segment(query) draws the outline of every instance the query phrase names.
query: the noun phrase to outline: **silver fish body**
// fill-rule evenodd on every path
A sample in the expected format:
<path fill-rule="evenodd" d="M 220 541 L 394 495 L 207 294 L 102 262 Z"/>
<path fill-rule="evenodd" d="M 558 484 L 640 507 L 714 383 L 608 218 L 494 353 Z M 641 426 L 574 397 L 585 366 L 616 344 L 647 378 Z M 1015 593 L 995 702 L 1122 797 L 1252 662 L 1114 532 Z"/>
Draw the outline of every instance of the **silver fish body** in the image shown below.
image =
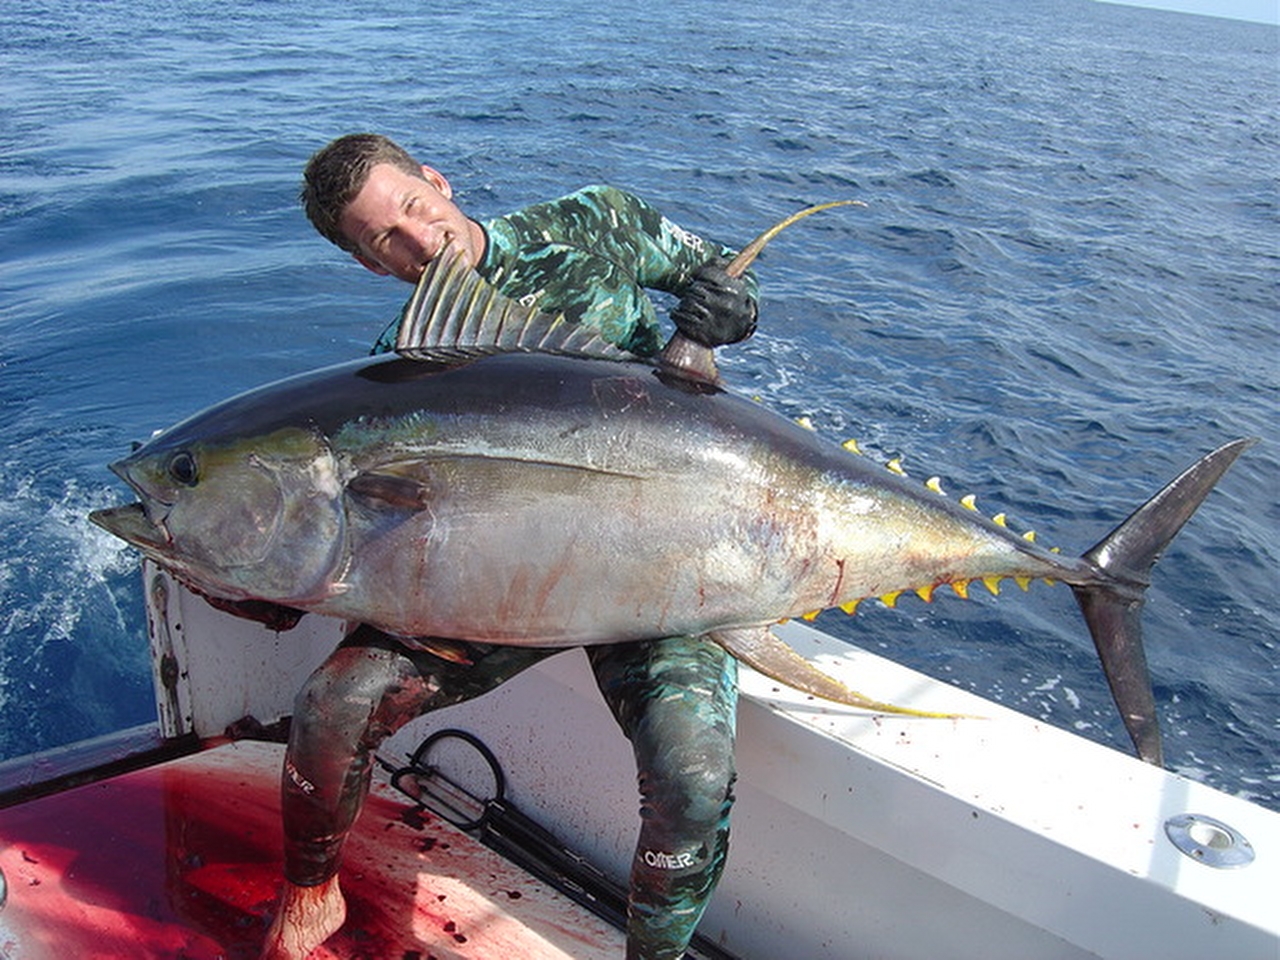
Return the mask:
<path fill-rule="evenodd" d="M 1051 553 L 935 493 L 852 454 L 756 404 L 715 387 L 670 376 L 647 364 L 511 352 L 453 364 L 385 358 L 352 363 L 268 386 L 210 409 L 162 434 L 113 468 L 142 495 L 147 524 L 122 535 L 215 597 L 260 599 L 369 623 L 402 636 L 439 636 L 537 647 L 605 643 L 764 624 L 873 596 L 992 578 L 1051 578 L 1078 585 L 1098 578 L 1091 564 Z"/>

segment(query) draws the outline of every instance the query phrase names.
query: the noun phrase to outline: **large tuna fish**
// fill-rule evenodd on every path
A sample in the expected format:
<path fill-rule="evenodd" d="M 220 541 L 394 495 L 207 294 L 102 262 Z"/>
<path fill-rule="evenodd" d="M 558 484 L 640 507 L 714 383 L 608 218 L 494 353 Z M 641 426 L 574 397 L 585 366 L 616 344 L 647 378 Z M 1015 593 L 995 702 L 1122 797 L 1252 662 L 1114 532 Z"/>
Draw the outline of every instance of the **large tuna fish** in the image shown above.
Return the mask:
<path fill-rule="evenodd" d="M 218 404 L 162 433 L 113 467 L 139 494 L 142 503 L 96 512 L 93 519 L 211 598 L 263 601 L 365 622 L 402 637 L 441 637 L 536 647 L 612 643 L 686 634 L 705 636 L 772 677 L 830 699 L 883 709 L 816 670 L 769 633 L 769 624 L 816 610 L 947 585 L 962 595 L 973 582 L 1046 579 L 1068 583 L 1078 596 L 1127 727 L 1142 758 L 1160 763 L 1160 739 L 1137 619 L 1151 565 L 1248 441 L 1235 441 L 1200 460 L 1081 558 L 1052 553 L 957 502 L 858 457 L 720 386 L 707 355 L 677 366 L 587 355 L 609 352 L 580 331 L 520 309 L 494 295 L 469 270 L 442 260 L 424 276 L 402 332 L 403 355 L 364 359 L 284 380 Z"/>

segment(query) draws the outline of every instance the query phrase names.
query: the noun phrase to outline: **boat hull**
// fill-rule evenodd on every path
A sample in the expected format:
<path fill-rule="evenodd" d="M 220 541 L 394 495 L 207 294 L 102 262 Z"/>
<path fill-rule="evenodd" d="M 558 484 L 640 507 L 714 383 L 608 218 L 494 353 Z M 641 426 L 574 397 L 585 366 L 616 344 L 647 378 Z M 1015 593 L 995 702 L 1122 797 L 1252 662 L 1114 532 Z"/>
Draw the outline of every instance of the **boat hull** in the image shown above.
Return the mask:
<path fill-rule="evenodd" d="M 1280 922 L 1272 903 L 1280 882 L 1280 815 L 943 684 L 798 623 L 778 627 L 789 644 L 833 675 L 889 701 L 926 711 L 969 715 L 956 721 L 880 716 L 811 699 L 747 669 L 741 671 L 736 796 L 729 864 L 698 932 L 744 960 L 789 957 L 836 960 L 864 957 L 1028 958 L 1274 957 L 1280 947 Z M 227 956 L 251 958 L 278 883 L 277 753 L 252 777 L 237 764 L 202 779 L 198 792 L 174 806 L 130 795 L 140 817 L 116 823 L 107 803 L 117 780 L 69 792 L 96 802 L 83 817 L 62 807 L 15 828 L 41 801 L 0 811 L 0 867 L 8 879 L 9 903 L 0 914 L 0 931 L 14 958 L 44 958 L 20 923 L 46 923 L 63 938 L 81 929 L 150 931 L 164 947 L 151 956 L 173 956 L 170 937 L 187 936 L 193 958 L 218 943 Z M 465 729 L 486 743 L 504 770 L 508 799 L 613 878 L 626 877 L 638 822 L 631 748 L 608 715 L 582 651 L 569 650 L 547 659 L 486 696 L 413 722 L 385 744 L 379 755 L 399 767 L 426 735 L 445 727 Z M 208 739 L 248 713 L 266 725 L 290 713 L 294 692 L 339 640 L 343 624 L 312 615 L 284 634 L 219 612 L 150 566 L 145 575 L 164 738 Z M 412 831 L 380 785 L 357 830 L 342 882 L 357 908 L 327 956 L 352 955 L 379 903 L 412 887 L 452 898 L 439 884 L 461 871 L 426 835 Z M 1185 814 L 1217 820 L 1248 841 L 1257 859 L 1232 869 L 1215 869 L 1173 846 L 1166 825 Z M 393 911 L 379 931 L 406 950 L 448 958 L 450 932 L 407 908 Z M 230 823 L 205 824 L 230 809 L 253 836 L 236 836 Z M 574 945 L 572 957 L 621 956 L 620 939 L 602 953 Z M 504 891 L 529 889 L 506 880 L 484 893 L 505 908 Z M 406 867 L 393 883 L 373 875 L 393 859 Z M 140 771 L 157 790 L 169 767 Z M 62 896 L 54 910 L 31 906 L 50 892 Z"/>

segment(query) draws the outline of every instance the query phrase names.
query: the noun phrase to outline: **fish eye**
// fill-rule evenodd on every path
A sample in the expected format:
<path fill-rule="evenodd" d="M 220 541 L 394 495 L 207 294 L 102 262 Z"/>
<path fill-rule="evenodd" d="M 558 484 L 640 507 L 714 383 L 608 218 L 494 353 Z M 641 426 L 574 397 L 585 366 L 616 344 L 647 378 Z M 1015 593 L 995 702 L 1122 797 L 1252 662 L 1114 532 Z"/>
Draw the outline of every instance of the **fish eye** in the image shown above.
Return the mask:
<path fill-rule="evenodd" d="M 167 469 L 170 477 L 178 483 L 185 486 L 194 486 L 199 478 L 195 459 L 190 452 L 184 450 L 176 453 L 170 458 Z"/>

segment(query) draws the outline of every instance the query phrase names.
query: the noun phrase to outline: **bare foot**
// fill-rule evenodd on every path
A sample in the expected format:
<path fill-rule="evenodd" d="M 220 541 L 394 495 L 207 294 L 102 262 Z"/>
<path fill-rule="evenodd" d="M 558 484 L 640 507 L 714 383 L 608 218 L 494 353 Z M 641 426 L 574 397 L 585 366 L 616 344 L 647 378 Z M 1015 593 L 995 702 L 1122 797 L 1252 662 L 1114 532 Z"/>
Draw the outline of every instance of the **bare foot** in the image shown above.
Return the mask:
<path fill-rule="evenodd" d="M 265 939 L 260 960 L 303 960 L 341 927 L 346 918 L 346 905 L 336 876 L 317 886 L 302 887 L 286 882 L 283 886 L 279 908 Z"/>

